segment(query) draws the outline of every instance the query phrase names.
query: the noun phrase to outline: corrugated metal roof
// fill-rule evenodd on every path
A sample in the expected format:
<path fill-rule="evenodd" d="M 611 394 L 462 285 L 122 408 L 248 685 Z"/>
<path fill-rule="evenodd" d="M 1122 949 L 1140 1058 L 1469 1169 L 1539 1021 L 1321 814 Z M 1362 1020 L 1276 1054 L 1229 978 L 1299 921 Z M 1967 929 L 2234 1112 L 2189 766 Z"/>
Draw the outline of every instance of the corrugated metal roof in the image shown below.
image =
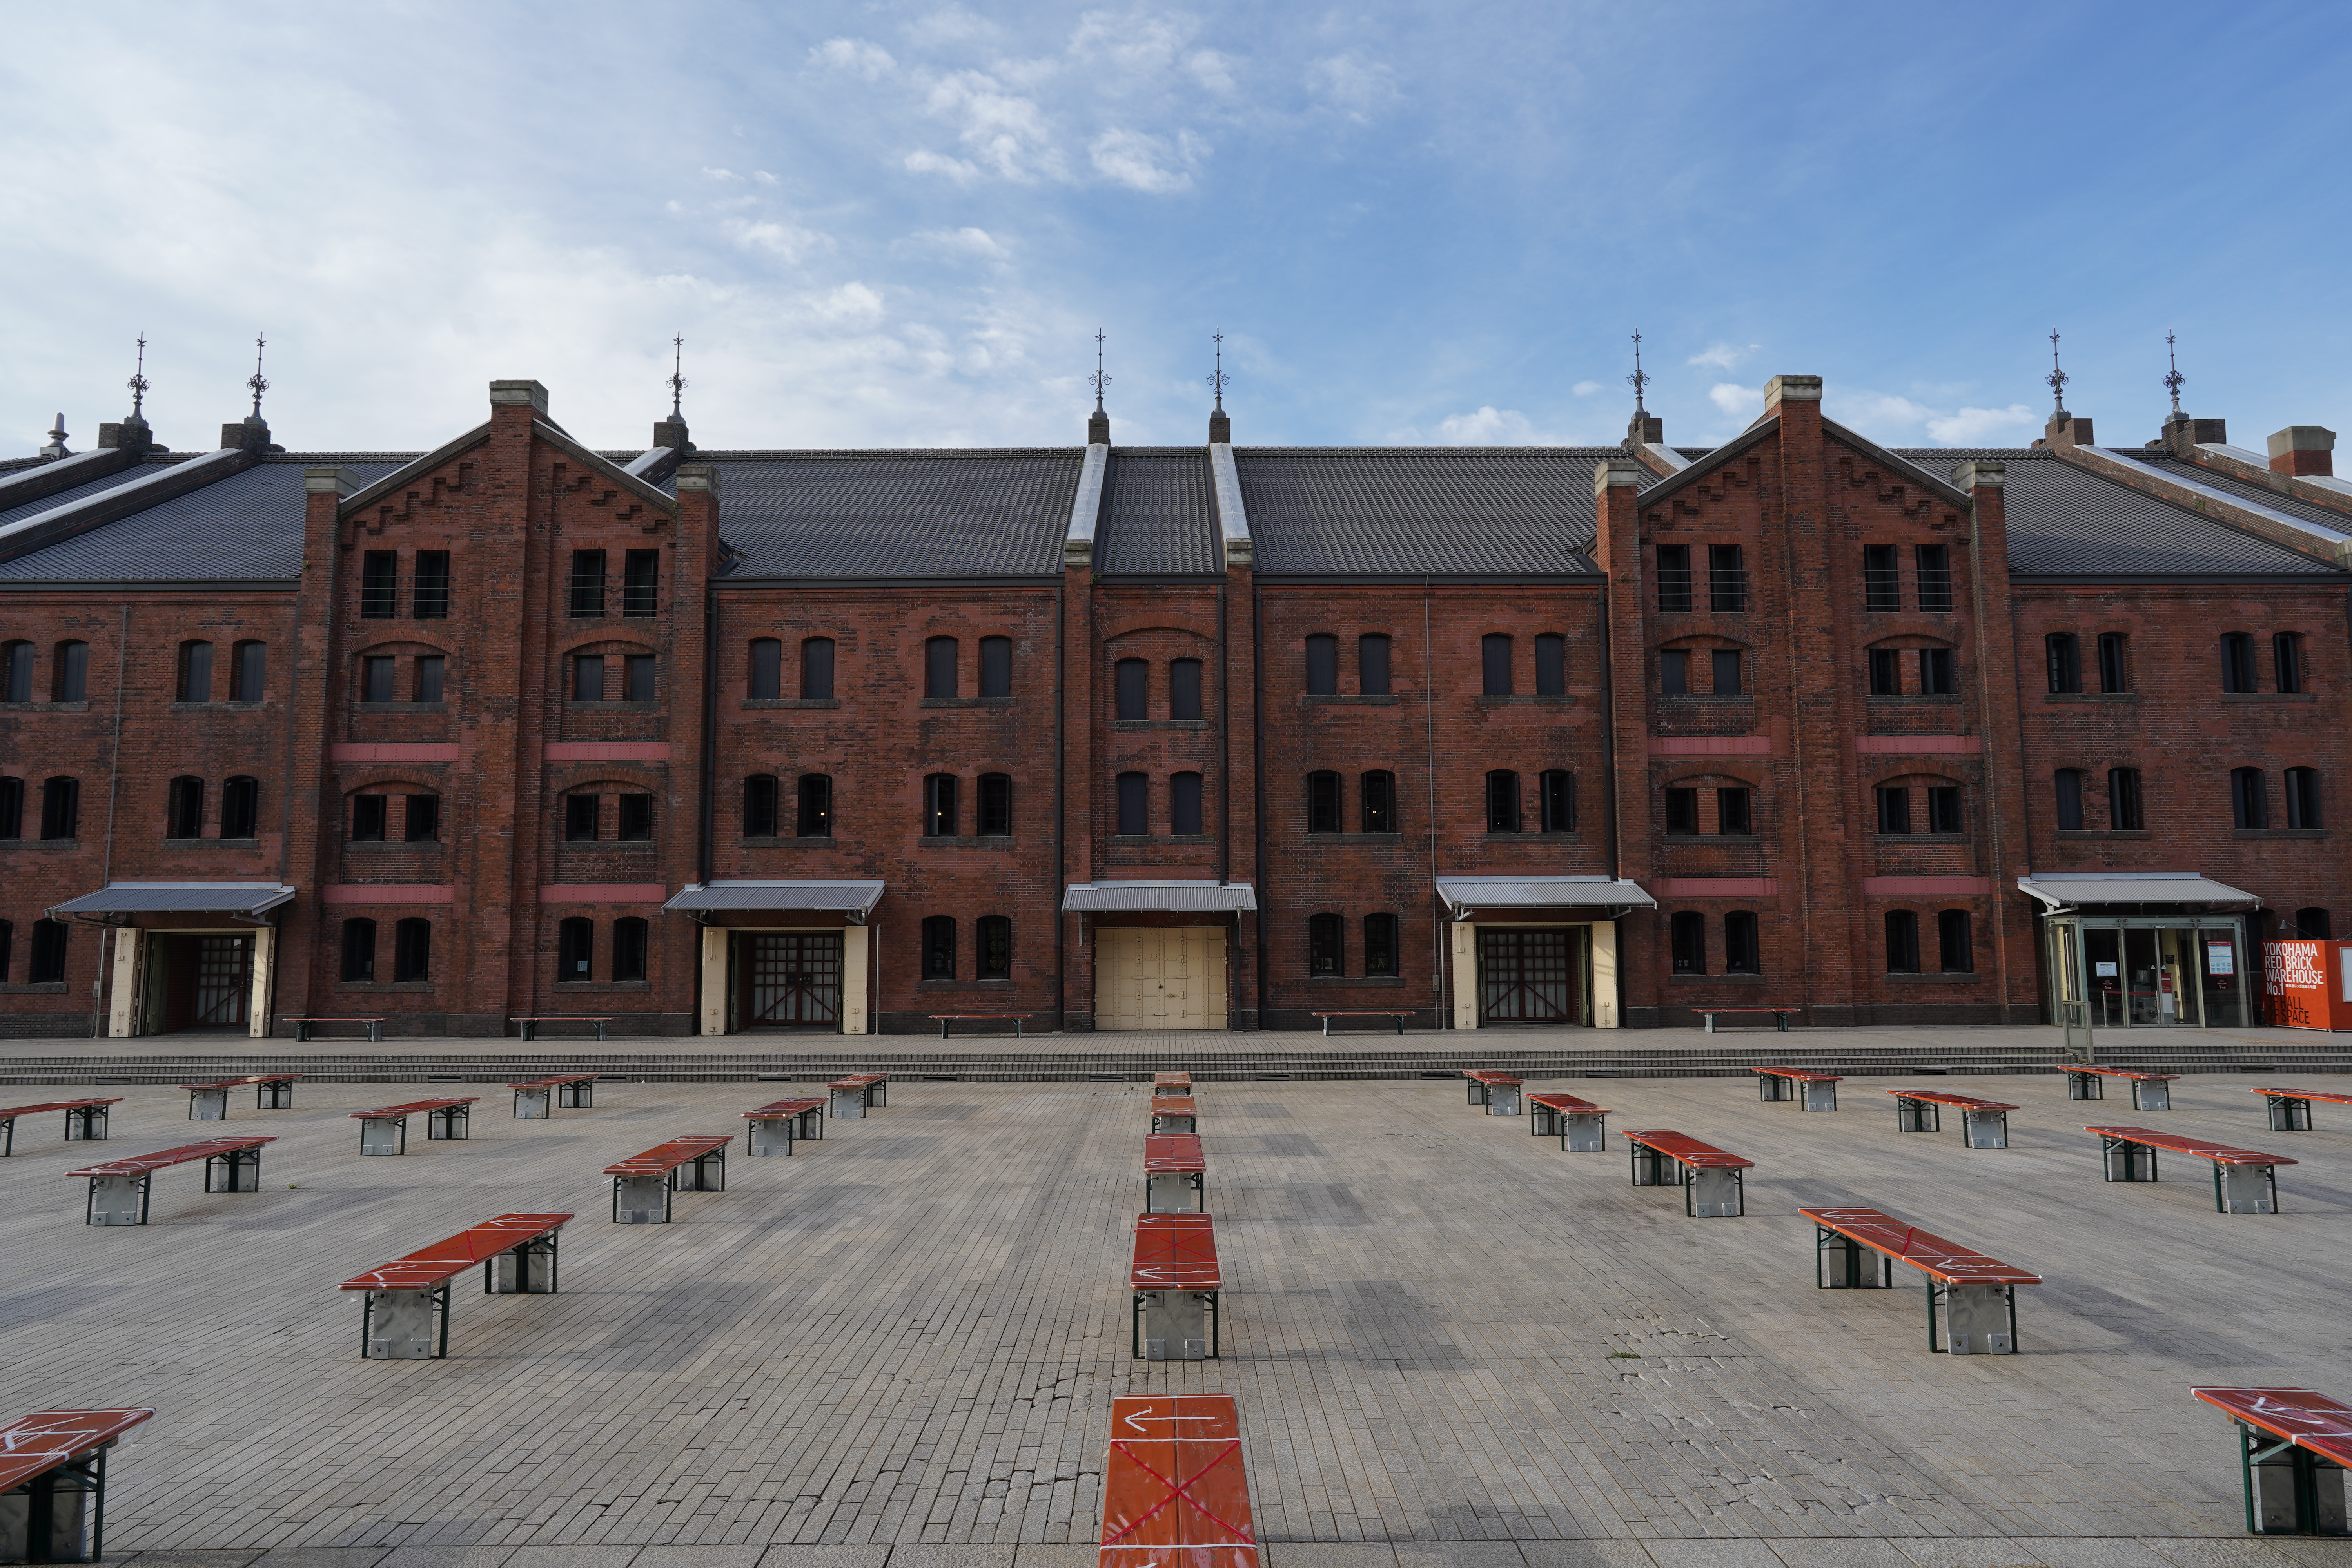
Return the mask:
<path fill-rule="evenodd" d="M 1167 912 L 1255 910 L 1255 887 L 1247 883 L 1224 884 L 1205 880 L 1131 880 L 1069 884 L 1066 889 L 1063 912 L 1148 911 Z"/>
<path fill-rule="evenodd" d="M 1271 574 L 1491 575 L 1586 574 L 1597 570 L 1584 552 L 1596 533 L 1593 467 L 1598 459 L 1625 457 L 1622 448 L 1236 448 L 1235 457 L 1254 538 L 1255 569 Z M 1643 469 L 1643 489 L 1656 481 Z"/>
<path fill-rule="evenodd" d="M 291 454 L 277 456 L 152 508 L 0 563 L 0 582 L 60 580 L 154 580 L 299 577 L 305 511 L 304 468 L 333 464 L 350 468 L 365 481 L 398 468 L 403 459 L 389 454 Z M 113 483 L 160 471 L 155 465 L 143 465 L 134 473 L 114 476 Z M 65 503 L 67 497 L 37 502 L 36 510 Z"/>
<path fill-rule="evenodd" d="M 191 457 L 209 454 L 174 454 L 166 458 L 153 459 L 86 480 L 46 497 L 0 508 L 0 528 L 53 508 L 64 506 L 188 460 Z"/>
<path fill-rule="evenodd" d="M 1442 877 L 1435 879 L 1437 894 L 1456 915 L 1475 909 L 1620 908 L 1656 908 L 1654 899 L 1633 882 L 1604 876 L 1563 876 Z"/>
<path fill-rule="evenodd" d="M 876 906 L 886 887 L 882 880 L 799 880 L 777 881 L 724 880 L 686 888 L 662 905 L 666 910 L 804 910 L 846 912 L 861 920 Z"/>
<path fill-rule="evenodd" d="M 2189 872 L 2101 872 L 2081 873 L 2031 873 L 2017 879 L 2019 888 L 2053 908 L 2105 904 L 2261 904 L 2260 897 Z"/>
<path fill-rule="evenodd" d="M 1097 541 L 1097 571 L 1105 575 L 1201 574 L 1220 573 L 1224 566 L 1213 500 L 1213 479 L 1206 448 L 1113 449 L 1109 456 Z"/>
<path fill-rule="evenodd" d="M 2162 476 L 2214 489 L 2255 507 L 2280 512 L 2338 533 L 2352 533 L 2352 515 L 2296 498 L 2262 484 L 2181 460 L 2168 450 L 2154 451 L 2104 447 L 2112 457 L 2144 465 Z"/>
<path fill-rule="evenodd" d="M 273 882 L 156 883 L 116 883 L 51 908 L 49 914 L 103 913 L 232 913 L 254 916 L 293 900 L 296 889 Z"/>
<path fill-rule="evenodd" d="M 740 556 L 730 575 L 790 577 L 958 577 L 1057 576 L 1062 569 L 1062 544 L 1083 462 L 1082 447 L 989 451 L 933 451 L 696 453 L 693 460 L 718 466 L 723 540 Z M 674 476 L 659 488 L 675 495 Z"/>

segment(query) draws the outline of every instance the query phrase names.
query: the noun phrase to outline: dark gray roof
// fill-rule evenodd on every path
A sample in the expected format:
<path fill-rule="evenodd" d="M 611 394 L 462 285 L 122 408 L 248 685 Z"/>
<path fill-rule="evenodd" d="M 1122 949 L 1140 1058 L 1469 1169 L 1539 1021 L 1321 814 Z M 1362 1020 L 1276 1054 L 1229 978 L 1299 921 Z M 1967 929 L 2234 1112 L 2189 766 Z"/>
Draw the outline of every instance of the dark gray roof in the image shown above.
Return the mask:
<path fill-rule="evenodd" d="M 199 454 L 174 454 L 91 479 L 46 497 L 0 509 L 0 527 L 48 510 L 131 481 L 171 464 L 184 462 Z"/>
<path fill-rule="evenodd" d="M 1097 542 L 1096 571 L 1105 575 L 1210 574 L 1223 572 L 1224 565 L 1213 500 L 1213 479 L 1206 447 L 1160 449 L 1113 447 L 1108 463 Z"/>
<path fill-rule="evenodd" d="M 730 575 L 807 578 L 1056 576 L 1062 569 L 1062 545 L 1082 466 L 1082 448 L 992 450 L 762 452 L 697 452 L 694 460 L 718 466 L 723 541 L 737 555 Z M 674 477 L 660 487 L 675 495 Z"/>
<path fill-rule="evenodd" d="M 2267 486 L 2193 464 L 2183 462 L 2170 452 L 2105 448 L 2114 456 L 2147 466 L 2167 478 L 2173 477 L 2221 491 L 2251 503 L 2309 521 L 2339 532 L 2352 532 L 2352 515 L 2272 489 Z"/>
<path fill-rule="evenodd" d="M 1626 455 L 1615 448 L 1236 448 L 1236 459 L 1259 572 L 1271 574 L 1494 575 L 1589 574 L 1597 570 L 1584 553 L 1595 535 L 1594 463 Z M 1644 470 L 1642 488 L 1656 481 Z"/>
<path fill-rule="evenodd" d="M 2334 575 L 2336 567 L 2185 508 L 2106 479 L 2041 449 L 1906 449 L 1896 454 L 1947 478 L 1962 460 L 1979 459 L 2006 463 L 2005 504 L 2011 571 L 2022 575 L 2056 577 L 2158 576 Z"/>

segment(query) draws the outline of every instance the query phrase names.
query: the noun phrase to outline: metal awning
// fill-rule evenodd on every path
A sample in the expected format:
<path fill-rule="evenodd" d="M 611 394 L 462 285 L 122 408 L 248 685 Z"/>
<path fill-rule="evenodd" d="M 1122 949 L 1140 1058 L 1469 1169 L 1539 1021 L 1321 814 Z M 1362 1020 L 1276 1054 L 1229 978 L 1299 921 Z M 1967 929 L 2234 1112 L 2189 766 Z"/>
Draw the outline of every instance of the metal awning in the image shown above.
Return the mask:
<path fill-rule="evenodd" d="M 853 924 L 864 924 L 884 891 L 884 881 L 878 880 L 721 880 L 689 886 L 667 900 L 662 908 L 699 916 L 709 912 L 794 910 L 841 913 Z"/>
<path fill-rule="evenodd" d="M 2018 888 L 2053 910 L 2099 905 L 2226 905 L 2259 908 L 2260 897 L 2189 872 L 2128 872 L 2101 871 L 2076 873 L 2030 873 L 2018 879 Z"/>
<path fill-rule="evenodd" d="M 226 916 L 254 923 L 263 923 L 262 915 L 296 898 L 296 889 L 273 882 L 118 882 L 48 909 L 49 917 L 121 917 L 102 923 L 126 924 L 129 917 L 142 914 L 203 914 Z"/>
<path fill-rule="evenodd" d="M 1611 919 L 1633 910 L 1656 908 L 1654 900 L 1633 882 L 1606 876 L 1536 876 L 1436 878 L 1435 889 L 1453 920 L 1466 920 L 1477 910 L 1568 909 L 1604 910 Z"/>
<path fill-rule="evenodd" d="M 1253 884 L 1195 880 L 1128 880 L 1069 884 L 1066 889 L 1063 912 L 1125 912 L 1255 911 L 1257 907 Z"/>

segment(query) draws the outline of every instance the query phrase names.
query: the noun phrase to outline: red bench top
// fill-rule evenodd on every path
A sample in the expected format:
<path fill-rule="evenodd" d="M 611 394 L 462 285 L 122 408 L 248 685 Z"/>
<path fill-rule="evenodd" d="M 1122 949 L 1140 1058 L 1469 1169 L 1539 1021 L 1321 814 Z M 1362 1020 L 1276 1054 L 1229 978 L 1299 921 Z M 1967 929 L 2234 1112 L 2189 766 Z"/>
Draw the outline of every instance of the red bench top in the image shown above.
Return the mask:
<path fill-rule="evenodd" d="M 1192 1116 L 1198 1113 L 1194 1098 L 1188 1094 L 1155 1094 L 1150 1103 L 1151 1115 Z"/>
<path fill-rule="evenodd" d="M 1311 1012 L 1310 1016 L 1319 1017 L 1330 1017 L 1358 1016 L 1410 1016 L 1416 1010 L 1412 1009 L 1336 1009 Z"/>
<path fill-rule="evenodd" d="M 763 1118 L 794 1116 L 824 1107 L 826 1102 L 823 1097 L 803 1096 L 781 1100 L 758 1109 L 742 1112 L 745 1118 Z"/>
<path fill-rule="evenodd" d="M 275 1135 L 244 1135 L 210 1139 L 154 1152 L 115 1160 L 65 1173 L 69 1176 L 98 1176 L 135 1175 L 203 1159 L 229 1151 L 254 1148 L 276 1140 Z"/>
<path fill-rule="evenodd" d="M 558 1022 L 568 1021 L 602 1023 L 615 1021 L 615 1016 L 544 1015 L 530 1016 L 509 1016 L 509 1021 L 519 1022 Z"/>
<path fill-rule="evenodd" d="M 153 1416 L 153 1408 L 88 1410 L 51 1410 L 31 1413 L 0 1428 L 0 1494 L 13 1489 L 69 1459 L 117 1440 L 123 1433 Z"/>
<path fill-rule="evenodd" d="M 2352 1468 L 2352 1406 L 2315 1392 L 2294 1388 L 2222 1387 L 2192 1387 L 2190 1393 L 2245 1423 Z"/>
<path fill-rule="evenodd" d="M 279 1020 L 286 1022 L 315 1023 L 321 1022 L 378 1023 L 388 1021 L 388 1016 L 298 1016 L 279 1015 Z"/>
<path fill-rule="evenodd" d="M 1193 1173 L 1206 1171 L 1200 1138 L 1195 1134 L 1154 1134 L 1144 1138 L 1144 1164 L 1147 1173 Z"/>
<path fill-rule="evenodd" d="M 831 1089 L 852 1089 L 864 1088 L 887 1080 L 891 1075 L 887 1073 L 869 1072 L 849 1075 L 831 1082 L 827 1087 Z"/>
<path fill-rule="evenodd" d="M 2146 1070 L 2074 1064 L 2059 1064 L 2055 1069 L 2071 1074 L 2093 1074 L 2141 1080 L 2174 1081 L 2180 1076 Z"/>
<path fill-rule="evenodd" d="M 1591 1102 L 1564 1092 L 1544 1091 L 1531 1093 L 1527 1096 L 1528 1102 L 1564 1113 L 1585 1114 L 1607 1114 L 1604 1109 Z"/>
<path fill-rule="evenodd" d="M 2179 1134 L 2123 1126 L 2103 1127 L 2085 1127 L 2087 1132 L 2171 1152 L 2211 1160 L 2220 1164 L 2285 1165 L 2299 1163 L 2293 1159 L 2211 1142 Z"/>
<path fill-rule="evenodd" d="M 1842 1076 L 1808 1069 L 1771 1067 L 1751 1067 L 1750 1071 L 1761 1075 L 1777 1076 L 1811 1082 L 1842 1082 Z M 1765 1011 L 1772 1009 L 1752 1009 Z"/>
<path fill-rule="evenodd" d="M 1819 1225 L 1949 1284 L 1990 1284 L 2039 1285 L 2041 1278 L 1927 1232 L 1877 1210 L 1864 1208 L 1800 1209 L 1801 1215 Z"/>
<path fill-rule="evenodd" d="M 1097 1568 L 1258 1568 L 1260 1557 L 1254 1532 L 1235 1400 L 1229 1394 L 1114 1397 L 1102 1498 L 1103 1524 Z"/>
<path fill-rule="evenodd" d="M 515 1090 L 551 1088 L 595 1080 L 602 1075 L 595 1073 L 568 1074 L 509 1083 L 506 1087 Z"/>
<path fill-rule="evenodd" d="M 353 1119 L 373 1119 L 396 1117 L 478 1102 L 478 1097 L 467 1096 L 426 1100 L 396 1106 L 352 1112 L 348 1115 Z"/>
<path fill-rule="evenodd" d="M 2008 1111 L 2021 1109 L 2017 1105 L 1945 1091 L 1911 1089 L 1889 1089 L 1885 1091 L 1899 1099 L 1928 1102 L 1958 1109 Z"/>
<path fill-rule="evenodd" d="M 1753 1162 L 1729 1153 L 1684 1133 L 1669 1130 L 1621 1130 L 1619 1135 L 1629 1142 L 1640 1143 L 1693 1168 L 1744 1169 L 1752 1167 Z"/>
<path fill-rule="evenodd" d="M 1192 1081 L 1191 1075 L 1187 1073 L 1163 1073 L 1155 1075 L 1153 1080 L 1155 1089 L 1181 1086 L 1189 1089 Z"/>
<path fill-rule="evenodd" d="M 732 1135 L 688 1135 L 674 1139 L 645 1152 L 604 1168 L 604 1173 L 613 1175 L 650 1175 L 664 1174 L 679 1166 L 731 1142 Z"/>
<path fill-rule="evenodd" d="M 1792 1013 L 1801 1009 L 1797 1006 L 1748 1005 L 1745 1006 L 1712 1006 L 1693 1009 L 1702 1014 L 1741 1013 L 1748 1012 L 1779 1014 Z"/>
<path fill-rule="evenodd" d="M 2352 1104 L 2352 1092 L 2315 1091 L 2304 1089 L 2256 1088 L 2249 1091 L 2268 1097 L 2295 1099 L 2341 1104 Z"/>
<path fill-rule="evenodd" d="M 1030 1018 L 1038 1016 L 1035 1012 L 982 1012 L 978 1013 L 960 1013 L 926 1016 L 933 1021 L 944 1020 Z"/>
<path fill-rule="evenodd" d="M 305 1075 L 299 1073 L 265 1073 L 200 1083 L 180 1085 L 183 1089 L 189 1091 L 225 1089 L 240 1087 L 296 1081 Z"/>
<path fill-rule="evenodd" d="M 421 1289 L 435 1287 L 512 1247 L 560 1229 L 572 1214 L 504 1214 L 361 1275 L 338 1287 L 343 1290 Z"/>
<path fill-rule="evenodd" d="M 1496 1069 L 1463 1069 L 1463 1076 L 1479 1083 L 1498 1087 L 1514 1087 L 1522 1084 L 1520 1079 Z"/>
<path fill-rule="evenodd" d="M 97 1099 L 97 1098 L 43 1103 L 0 1109 L 0 1120 L 52 1111 L 67 1110 L 120 1103 L 121 1097 Z"/>
<path fill-rule="evenodd" d="M 1212 1216 L 1205 1215 L 1145 1215 L 1137 1216 L 1129 1288 L 1136 1290 L 1183 1289 L 1213 1291 L 1221 1289 Z"/>

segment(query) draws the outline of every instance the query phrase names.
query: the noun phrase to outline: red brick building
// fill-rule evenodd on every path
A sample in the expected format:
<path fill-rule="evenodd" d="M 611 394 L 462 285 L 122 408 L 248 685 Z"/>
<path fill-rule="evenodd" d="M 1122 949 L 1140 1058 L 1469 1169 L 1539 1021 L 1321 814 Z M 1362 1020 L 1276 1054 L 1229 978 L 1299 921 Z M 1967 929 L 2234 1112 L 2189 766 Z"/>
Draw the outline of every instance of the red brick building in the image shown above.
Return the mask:
<path fill-rule="evenodd" d="M 562 429 L 537 383 L 493 382 L 488 420 L 430 454 L 284 453 L 257 415 L 197 457 L 164 452 L 137 418 L 103 428 L 98 449 L 0 465 L 0 1027 L 16 1034 L 289 1033 L 300 1016 L 384 1016 L 388 1034 L 499 1035 L 526 1016 L 611 1016 L 617 1033 L 929 1029 L 936 1014 L 1031 1014 L 1031 1027 L 1304 1027 L 1318 1010 L 1398 1009 L 1416 1026 L 1687 1025 L 1698 1007 L 1790 1006 L 1815 1024 L 2025 1022 L 2074 1010 L 2107 1025 L 2251 1022 L 2262 934 L 2325 934 L 2352 899 L 2327 816 L 2352 767 L 2352 487 L 2332 478 L 2328 432 L 2294 426 L 2264 457 L 2230 446 L 2220 421 L 2176 418 L 2146 447 L 2105 448 L 2063 410 L 2032 449 L 1890 452 L 1822 417 L 1817 378 L 1780 376 L 1751 428 L 1717 449 L 1672 448 L 1646 414 L 1610 449 L 1241 448 L 1122 448 L 1098 413 L 1085 447 L 1004 451 L 700 452 L 674 415 L 642 453 L 592 452 Z"/>

